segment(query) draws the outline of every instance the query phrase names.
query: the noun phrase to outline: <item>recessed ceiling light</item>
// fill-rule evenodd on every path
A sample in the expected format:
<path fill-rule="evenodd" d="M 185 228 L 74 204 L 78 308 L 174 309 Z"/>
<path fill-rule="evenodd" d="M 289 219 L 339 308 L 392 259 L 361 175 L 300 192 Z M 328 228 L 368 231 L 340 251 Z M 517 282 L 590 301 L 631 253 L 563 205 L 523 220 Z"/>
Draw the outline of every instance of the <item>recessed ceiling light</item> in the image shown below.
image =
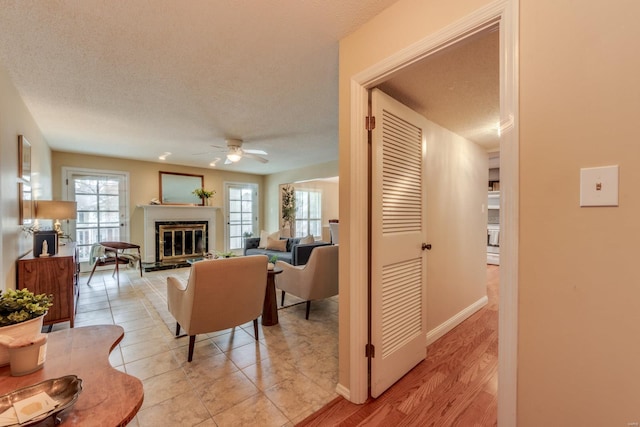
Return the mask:
<path fill-rule="evenodd" d="M 167 157 L 173 153 L 170 152 L 164 152 L 163 154 L 159 156 L 159 159 L 162 160 L 166 160 Z"/>

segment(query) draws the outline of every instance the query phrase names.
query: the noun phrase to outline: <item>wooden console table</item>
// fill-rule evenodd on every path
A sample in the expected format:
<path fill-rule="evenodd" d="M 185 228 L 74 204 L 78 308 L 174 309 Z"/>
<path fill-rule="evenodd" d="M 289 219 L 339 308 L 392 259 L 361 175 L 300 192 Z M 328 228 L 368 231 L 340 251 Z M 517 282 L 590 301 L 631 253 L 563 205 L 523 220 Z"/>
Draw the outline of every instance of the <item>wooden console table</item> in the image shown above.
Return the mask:
<path fill-rule="evenodd" d="M 53 294 L 53 306 L 49 308 L 48 313 L 44 319 L 44 325 L 51 325 L 55 323 L 70 321 L 70 328 L 74 327 L 75 307 L 78 295 L 78 276 L 79 268 L 77 252 L 75 243 L 71 242 L 64 245 L 60 245 L 58 253 L 47 257 L 35 257 L 33 253 L 29 253 L 17 260 L 17 287 L 21 289 L 25 288 L 36 294 Z"/>
<path fill-rule="evenodd" d="M 141 381 L 112 367 L 109 362 L 109 353 L 120 341 L 124 335 L 123 327 L 113 325 L 100 325 L 61 330 L 48 334 L 47 357 L 43 368 L 33 373 L 18 377 L 10 376 L 10 366 L 0 367 L 0 395 L 47 380 L 73 374 L 82 379 L 82 390 L 76 403 L 59 414 L 63 426 L 123 426 L 132 420 L 142 404 L 144 395 Z"/>

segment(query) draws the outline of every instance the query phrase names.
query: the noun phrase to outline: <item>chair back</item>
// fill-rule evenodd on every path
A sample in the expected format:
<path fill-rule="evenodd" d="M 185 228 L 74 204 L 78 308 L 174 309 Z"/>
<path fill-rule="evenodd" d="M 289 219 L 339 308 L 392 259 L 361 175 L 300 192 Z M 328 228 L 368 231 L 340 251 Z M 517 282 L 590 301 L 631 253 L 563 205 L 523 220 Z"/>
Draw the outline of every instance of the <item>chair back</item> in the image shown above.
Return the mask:
<path fill-rule="evenodd" d="M 338 268 L 339 246 L 335 245 L 327 245 L 314 248 L 307 263 L 303 269 L 303 280 L 301 280 L 301 292 L 304 294 L 299 296 L 307 300 L 315 300 L 327 298 L 338 294 L 338 282 L 339 272 Z"/>
<path fill-rule="evenodd" d="M 266 290 L 267 270 L 267 256 L 263 255 L 248 256 L 199 261 L 193 264 L 182 303 L 192 306 L 190 315 L 180 325 L 192 335 L 231 328 L 253 320 L 261 314 Z"/>
<path fill-rule="evenodd" d="M 330 223 L 329 223 L 331 239 L 331 243 L 335 245 L 339 243 L 339 223 L 334 222 Z"/>

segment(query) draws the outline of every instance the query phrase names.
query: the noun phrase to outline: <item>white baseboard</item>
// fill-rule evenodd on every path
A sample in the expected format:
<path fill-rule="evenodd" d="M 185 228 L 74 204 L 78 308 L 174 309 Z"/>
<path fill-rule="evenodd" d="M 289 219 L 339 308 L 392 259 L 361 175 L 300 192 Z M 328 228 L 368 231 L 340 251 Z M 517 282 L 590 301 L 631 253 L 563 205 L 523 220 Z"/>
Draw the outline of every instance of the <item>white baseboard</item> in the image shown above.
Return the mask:
<path fill-rule="evenodd" d="M 457 326 L 488 303 L 488 297 L 484 296 L 435 328 L 427 333 L 427 345 L 431 344 Z M 339 383 L 338 383 L 335 390 L 337 394 L 343 397 L 350 402 L 350 389 Z"/>
<path fill-rule="evenodd" d="M 345 398 L 346 400 L 351 401 L 350 398 L 350 390 L 346 387 L 339 383 L 338 383 L 336 387 L 336 393 Z"/>
<path fill-rule="evenodd" d="M 427 346 L 431 344 L 457 326 L 488 303 L 488 297 L 485 296 L 464 309 L 430 331 L 427 332 Z"/>

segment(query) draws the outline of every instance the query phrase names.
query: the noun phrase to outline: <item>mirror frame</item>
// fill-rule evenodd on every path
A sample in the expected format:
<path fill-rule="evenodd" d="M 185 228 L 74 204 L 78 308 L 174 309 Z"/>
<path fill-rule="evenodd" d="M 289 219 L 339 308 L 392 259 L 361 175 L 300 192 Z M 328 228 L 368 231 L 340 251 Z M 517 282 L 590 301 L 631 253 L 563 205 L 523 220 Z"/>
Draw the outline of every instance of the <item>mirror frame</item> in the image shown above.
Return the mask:
<path fill-rule="evenodd" d="M 172 172 L 159 171 L 159 188 L 160 200 L 162 204 L 171 205 L 196 205 L 204 206 L 204 201 L 192 193 L 195 189 L 204 187 L 204 175 L 189 174 Z"/>
<path fill-rule="evenodd" d="M 18 186 L 19 208 L 19 225 L 25 226 L 29 226 L 33 225 L 33 205 L 32 198 L 31 175 L 31 145 L 24 135 L 18 135 Z"/>

